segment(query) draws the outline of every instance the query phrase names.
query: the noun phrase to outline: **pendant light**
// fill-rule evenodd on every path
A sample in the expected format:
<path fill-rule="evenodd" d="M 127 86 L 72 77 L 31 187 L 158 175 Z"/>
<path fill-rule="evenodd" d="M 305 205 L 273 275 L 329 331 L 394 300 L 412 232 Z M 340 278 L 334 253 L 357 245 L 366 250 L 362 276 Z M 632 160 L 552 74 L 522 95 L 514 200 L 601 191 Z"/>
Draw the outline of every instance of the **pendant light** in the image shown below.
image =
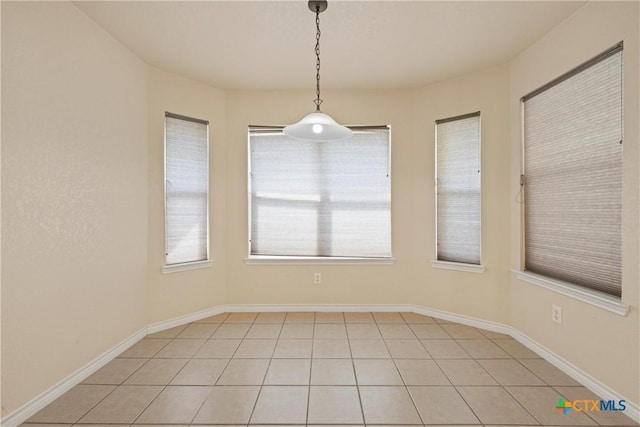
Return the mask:
<path fill-rule="evenodd" d="M 309 0 L 308 5 L 309 9 L 316 14 L 316 43 L 315 47 L 316 61 L 316 98 L 314 102 L 316 106 L 316 111 L 307 115 L 295 124 L 286 126 L 283 130 L 283 133 L 288 136 L 300 139 L 319 141 L 325 141 L 343 139 L 351 136 L 352 132 L 349 128 L 338 124 L 335 120 L 328 115 L 321 112 L 320 105 L 323 101 L 320 97 L 320 33 L 319 14 L 327 9 L 327 0 Z"/>

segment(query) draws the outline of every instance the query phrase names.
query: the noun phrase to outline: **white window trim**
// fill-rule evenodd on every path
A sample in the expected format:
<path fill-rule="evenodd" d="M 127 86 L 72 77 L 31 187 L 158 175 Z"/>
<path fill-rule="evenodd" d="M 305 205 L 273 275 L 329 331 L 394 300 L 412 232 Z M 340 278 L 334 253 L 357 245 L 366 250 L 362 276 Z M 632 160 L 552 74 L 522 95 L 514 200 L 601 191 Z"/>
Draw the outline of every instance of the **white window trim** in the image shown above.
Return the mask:
<path fill-rule="evenodd" d="M 213 260 L 204 260 L 202 261 L 198 261 L 194 262 L 166 265 L 162 267 L 162 273 L 165 274 L 191 270 L 198 269 L 208 268 L 213 266 Z"/>
<path fill-rule="evenodd" d="M 517 279 L 524 281 L 578 300 L 606 310 L 621 316 L 626 316 L 629 310 L 628 306 L 622 303 L 621 299 L 617 298 L 613 296 L 574 284 L 527 271 L 512 270 Z"/>
<path fill-rule="evenodd" d="M 473 264 L 454 262 L 445 261 L 437 260 L 432 260 L 431 263 L 433 268 L 452 270 L 458 271 L 478 273 L 485 273 L 485 266 L 481 264 Z"/>
<path fill-rule="evenodd" d="M 391 257 L 369 258 L 347 257 L 306 257 L 270 256 L 250 256 L 245 259 L 245 264 L 252 265 L 340 265 L 390 265 L 395 263 L 395 258 Z"/>

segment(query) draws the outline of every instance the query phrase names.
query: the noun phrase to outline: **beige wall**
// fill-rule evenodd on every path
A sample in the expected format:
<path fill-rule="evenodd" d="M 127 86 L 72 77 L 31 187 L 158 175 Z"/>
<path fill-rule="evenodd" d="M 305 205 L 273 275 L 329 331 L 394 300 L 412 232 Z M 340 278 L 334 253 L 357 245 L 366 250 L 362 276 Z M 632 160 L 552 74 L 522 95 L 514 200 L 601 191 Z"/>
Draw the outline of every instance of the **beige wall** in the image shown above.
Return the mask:
<path fill-rule="evenodd" d="M 640 360 L 639 345 L 639 263 L 638 190 L 639 170 L 638 123 L 639 75 L 638 60 L 638 2 L 591 2 L 558 27 L 514 59 L 511 66 L 511 137 L 512 143 L 511 192 L 512 200 L 518 191 L 521 152 L 520 143 L 520 97 L 623 40 L 624 44 L 624 95 L 625 133 L 623 175 L 623 300 L 630 308 L 629 315 L 623 317 L 513 278 L 511 282 L 511 303 L 512 325 L 522 332 L 599 380 L 637 404 L 640 400 L 638 377 Z M 522 267 L 521 237 L 521 206 L 512 201 L 511 264 L 514 270 Z M 550 323 L 551 304 L 562 306 L 564 322 L 560 325 Z"/>
<path fill-rule="evenodd" d="M 2 247 L 2 414 L 6 415 L 92 360 L 143 326 L 147 267 L 147 92 L 145 65 L 108 35 L 70 3 L 3 2 L 2 7 Z"/>
<path fill-rule="evenodd" d="M 148 291 L 147 322 L 152 323 L 169 319 L 219 305 L 224 303 L 226 262 L 225 239 L 226 208 L 225 199 L 226 177 L 225 147 L 226 139 L 226 115 L 225 92 L 211 87 L 149 66 L 148 77 L 149 92 L 148 143 L 149 194 L 148 275 Z M 161 273 L 165 258 L 164 220 L 164 115 L 166 111 L 209 121 L 210 139 L 209 145 L 210 161 L 210 254 L 214 262 L 212 267 L 166 274 Z"/>

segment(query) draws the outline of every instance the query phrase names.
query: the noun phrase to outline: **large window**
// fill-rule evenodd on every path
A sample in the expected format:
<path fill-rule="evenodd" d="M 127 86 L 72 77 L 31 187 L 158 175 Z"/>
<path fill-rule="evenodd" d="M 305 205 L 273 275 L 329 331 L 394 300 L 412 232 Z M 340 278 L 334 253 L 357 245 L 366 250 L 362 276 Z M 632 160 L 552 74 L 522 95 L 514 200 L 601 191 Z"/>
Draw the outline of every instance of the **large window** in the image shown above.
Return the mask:
<path fill-rule="evenodd" d="M 208 185 L 209 181 L 208 122 L 202 120 L 166 113 L 165 118 L 165 225 L 166 247 L 166 266 L 208 260 Z"/>
<path fill-rule="evenodd" d="M 391 216 L 390 131 L 387 126 L 351 128 L 355 131 L 350 138 L 338 141 L 319 142 L 294 139 L 283 135 L 280 128 L 249 128 L 250 256 L 391 258 Z"/>
<path fill-rule="evenodd" d="M 480 153 L 480 112 L 469 114 L 436 121 L 436 186 L 437 208 L 436 222 L 437 260 L 469 264 L 480 264 L 481 218 Z"/>
<path fill-rule="evenodd" d="M 525 247 L 525 267 L 531 272 L 621 297 L 621 223 L 622 201 L 622 64 L 623 58 L 621 45 L 606 52 L 542 88 L 523 98 Z"/>

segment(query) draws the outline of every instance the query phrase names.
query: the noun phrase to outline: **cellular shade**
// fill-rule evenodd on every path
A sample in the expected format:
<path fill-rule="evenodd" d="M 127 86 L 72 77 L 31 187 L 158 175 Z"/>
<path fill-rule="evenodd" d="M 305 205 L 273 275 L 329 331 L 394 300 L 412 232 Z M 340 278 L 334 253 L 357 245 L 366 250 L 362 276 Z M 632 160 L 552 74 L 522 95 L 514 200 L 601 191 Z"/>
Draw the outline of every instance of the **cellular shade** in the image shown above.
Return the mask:
<path fill-rule="evenodd" d="M 208 260 L 208 184 L 209 178 L 208 163 L 208 122 L 178 116 L 166 115 L 165 120 L 165 220 L 166 246 L 166 265 Z"/>
<path fill-rule="evenodd" d="M 288 137 L 279 130 L 250 130 L 250 255 L 336 257 L 391 257 L 391 218 L 390 133 L 388 127 L 358 128 L 349 138 L 337 141 L 309 141 Z"/>
<path fill-rule="evenodd" d="M 566 78 L 524 100 L 525 234 L 525 262 L 527 270 L 617 296 L 621 294 L 622 147 L 622 51 L 619 47 Z"/>
<path fill-rule="evenodd" d="M 480 264 L 480 223 L 481 211 L 480 188 L 480 113 L 473 114 L 437 121 L 436 126 L 437 163 L 436 167 L 437 205 L 437 260 L 473 264 Z"/>

